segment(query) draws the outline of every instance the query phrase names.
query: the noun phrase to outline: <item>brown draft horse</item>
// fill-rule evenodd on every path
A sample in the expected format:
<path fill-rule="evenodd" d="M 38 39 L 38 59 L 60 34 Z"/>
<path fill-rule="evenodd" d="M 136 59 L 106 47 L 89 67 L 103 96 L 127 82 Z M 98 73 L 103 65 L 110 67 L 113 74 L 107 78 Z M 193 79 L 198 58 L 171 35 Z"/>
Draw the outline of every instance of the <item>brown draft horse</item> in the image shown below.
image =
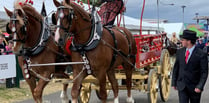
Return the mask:
<path fill-rule="evenodd" d="M 88 58 L 92 72 L 91 74 L 97 78 L 99 82 L 100 89 L 99 94 L 103 103 L 105 103 L 107 98 L 106 87 L 106 74 L 112 86 L 114 94 L 114 102 L 119 103 L 118 96 L 118 86 L 117 81 L 115 77 L 115 68 L 120 65 L 122 65 L 126 74 L 127 94 L 128 95 L 127 102 L 134 102 L 134 101 L 131 95 L 132 79 L 132 73 L 134 69 L 133 65 L 135 64 L 136 47 L 135 41 L 131 33 L 125 28 L 120 27 L 116 27 L 111 29 L 114 32 L 117 43 L 117 49 L 122 52 L 126 55 L 134 55 L 131 57 L 125 57 L 125 59 L 120 55 L 116 56 L 116 59 L 112 67 L 111 63 L 115 51 L 110 47 L 114 47 L 114 40 L 109 31 L 104 27 L 103 30 L 101 40 L 95 48 L 91 50 L 85 52 L 87 58 Z M 63 3 L 59 3 L 58 1 L 54 0 L 55 7 L 58 7 L 57 11 L 53 18 L 56 18 L 52 21 L 57 24 L 57 27 L 55 35 L 55 41 L 65 40 L 66 32 L 73 34 L 74 39 L 73 43 L 83 45 L 89 40 L 91 33 L 92 26 L 90 14 L 87 13 L 84 9 L 77 5 L 72 2 L 67 1 L 63 1 Z M 73 65 L 73 78 L 77 77 L 73 83 L 73 86 L 71 92 L 72 99 L 72 103 L 77 103 L 78 98 L 81 84 L 83 79 L 88 75 L 86 69 L 82 72 L 83 65 Z M 78 52 L 73 51 L 71 56 L 73 62 L 82 62 L 82 55 Z M 119 31 L 118 29 L 123 30 L 124 34 Z M 127 60 L 133 64 L 132 65 L 125 60 Z M 127 37 L 126 39 L 125 34 Z M 130 49 L 129 47 L 130 44 Z"/>
<path fill-rule="evenodd" d="M 19 64 L 21 67 L 23 75 L 30 88 L 33 97 L 36 103 L 42 103 L 42 94 L 45 87 L 49 81 L 45 80 L 46 79 L 50 79 L 51 74 L 55 73 L 55 66 L 34 67 L 28 69 L 35 71 L 33 72 L 29 70 L 28 73 L 25 73 L 25 66 L 24 68 L 25 63 L 24 62 L 26 55 L 22 54 L 23 50 L 23 48 L 31 48 L 35 46 L 40 40 L 41 31 L 42 32 L 44 32 L 45 28 L 43 28 L 44 23 L 44 17 L 37 12 L 32 6 L 26 4 L 22 6 L 20 6 L 17 4 L 15 4 L 15 8 L 14 12 L 12 12 L 5 8 L 6 13 L 7 13 L 10 18 L 10 22 L 7 26 L 8 32 L 11 32 L 13 35 L 13 39 L 15 42 L 14 48 L 13 49 L 14 53 L 20 55 L 18 58 Z M 55 43 L 52 36 L 51 35 L 48 31 L 49 37 L 42 52 L 35 55 L 28 53 L 27 56 L 30 60 L 32 64 L 36 64 L 53 63 L 55 62 L 57 57 L 58 47 Z M 63 84 L 63 91 L 61 95 L 62 101 L 64 103 L 68 103 L 69 101 L 67 95 L 67 90 L 68 84 Z M 63 73 L 64 76 L 65 66 L 59 66 L 57 72 L 62 73 Z M 42 78 L 38 77 L 37 74 L 41 75 Z M 30 75 L 29 79 L 27 74 L 31 74 Z M 35 80 L 39 78 L 38 82 Z"/>

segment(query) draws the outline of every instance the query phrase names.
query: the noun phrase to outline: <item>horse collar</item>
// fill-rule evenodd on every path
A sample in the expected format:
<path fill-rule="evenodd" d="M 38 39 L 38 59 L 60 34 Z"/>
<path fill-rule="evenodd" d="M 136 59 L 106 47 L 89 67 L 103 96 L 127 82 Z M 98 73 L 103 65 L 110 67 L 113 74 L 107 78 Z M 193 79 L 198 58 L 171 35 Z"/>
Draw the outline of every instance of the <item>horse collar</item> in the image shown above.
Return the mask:
<path fill-rule="evenodd" d="M 50 36 L 50 32 L 48 22 L 47 23 L 48 18 L 44 18 L 44 20 L 45 21 L 41 22 L 41 31 L 39 39 L 35 46 L 34 46 L 31 48 L 23 48 L 23 55 L 26 56 L 33 56 L 38 54 L 43 51 L 46 45 L 46 43 L 48 40 Z"/>
<path fill-rule="evenodd" d="M 100 41 L 101 40 L 103 28 L 101 22 L 100 23 L 101 19 L 96 11 L 92 11 L 92 17 L 91 15 L 92 19 L 92 21 L 91 21 L 92 23 L 92 27 L 90 37 L 88 41 L 86 43 L 82 44 L 76 44 L 73 39 L 72 44 L 70 47 L 71 50 L 74 51 L 80 52 L 83 51 L 89 51 L 95 48 L 96 48 Z"/>

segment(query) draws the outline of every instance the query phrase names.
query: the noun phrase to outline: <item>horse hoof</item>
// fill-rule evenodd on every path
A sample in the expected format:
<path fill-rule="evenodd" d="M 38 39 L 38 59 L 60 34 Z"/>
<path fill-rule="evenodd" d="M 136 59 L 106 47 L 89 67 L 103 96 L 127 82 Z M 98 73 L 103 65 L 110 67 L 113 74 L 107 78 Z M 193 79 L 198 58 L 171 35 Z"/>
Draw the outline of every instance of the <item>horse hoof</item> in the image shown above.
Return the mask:
<path fill-rule="evenodd" d="M 71 101 L 67 100 L 62 100 L 62 103 L 71 103 Z"/>
<path fill-rule="evenodd" d="M 114 100 L 114 103 L 119 103 L 119 100 L 117 96 Z"/>
<path fill-rule="evenodd" d="M 69 98 L 68 100 L 67 93 L 63 91 L 62 91 L 60 95 L 61 100 L 62 98 L 62 103 L 69 103 Z"/>
<path fill-rule="evenodd" d="M 134 99 L 132 97 L 128 97 L 126 100 L 127 103 L 134 103 Z"/>

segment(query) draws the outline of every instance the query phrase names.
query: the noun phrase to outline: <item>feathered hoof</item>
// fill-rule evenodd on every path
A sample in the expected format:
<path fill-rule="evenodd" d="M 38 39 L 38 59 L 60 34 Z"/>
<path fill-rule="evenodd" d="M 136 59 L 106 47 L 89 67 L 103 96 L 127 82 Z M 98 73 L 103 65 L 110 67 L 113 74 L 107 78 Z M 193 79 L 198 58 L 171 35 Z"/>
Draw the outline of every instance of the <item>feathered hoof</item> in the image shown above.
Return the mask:
<path fill-rule="evenodd" d="M 132 97 L 128 97 L 126 100 L 127 103 L 134 103 L 134 99 Z"/>
<path fill-rule="evenodd" d="M 117 96 L 114 100 L 114 103 L 119 103 L 119 100 Z"/>
<path fill-rule="evenodd" d="M 60 95 L 60 97 L 62 101 L 62 103 L 69 103 L 69 99 L 68 98 L 67 93 L 62 91 Z"/>

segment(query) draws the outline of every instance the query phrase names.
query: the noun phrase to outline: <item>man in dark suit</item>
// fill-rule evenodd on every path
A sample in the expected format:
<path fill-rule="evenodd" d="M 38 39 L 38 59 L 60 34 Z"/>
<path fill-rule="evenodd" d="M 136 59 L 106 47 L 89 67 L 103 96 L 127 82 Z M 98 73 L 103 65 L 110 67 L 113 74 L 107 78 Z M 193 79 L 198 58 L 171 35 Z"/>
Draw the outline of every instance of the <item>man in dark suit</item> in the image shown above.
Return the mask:
<path fill-rule="evenodd" d="M 179 103 L 200 103 L 201 98 L 201 94 L 202 92 L 208 76 L 208 65 L 207 54 L 205 53 L 200 49 L 195 47 L 195 43 L 197 39 L 196 34 L 196 32 L 188 30 L 184 30 L 182 37 L 182 42 L 183 48 L 179 49 L 177 52 L 176 56 L 176 60 L 173 71 L 172 82 L 172 87 L 176 90 L 178 90 L 179 99 Z"/>

